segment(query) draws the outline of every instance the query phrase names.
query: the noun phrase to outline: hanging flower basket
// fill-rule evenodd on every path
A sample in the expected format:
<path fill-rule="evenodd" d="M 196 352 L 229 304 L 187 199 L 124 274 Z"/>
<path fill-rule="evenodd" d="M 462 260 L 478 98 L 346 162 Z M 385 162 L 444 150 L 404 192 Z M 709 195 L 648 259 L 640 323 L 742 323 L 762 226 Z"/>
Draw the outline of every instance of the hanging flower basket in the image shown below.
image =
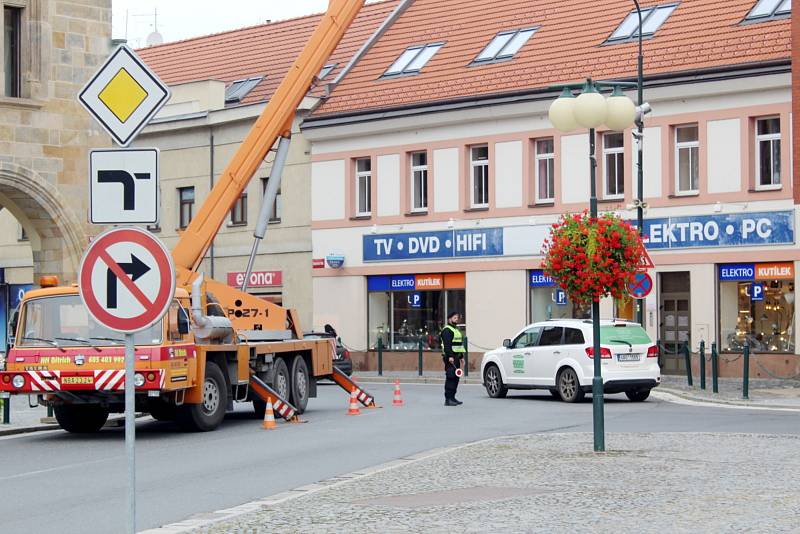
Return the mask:
<path fill-rule="evenodd" d="M 643 263 L 644 246 L 636 228 L 611 213 L 592 219 L 585 210 L 582 214 L 564 214 L 557 223 L 552 225 L 550 236 L 545 240 L 544 247 L 545 253 L 544 270 L 568 295 L 574 303 L 588 303 L 609 296 L 620 298 L 627 296 L 629 283 L 633 280 L 637 267 Z"/>

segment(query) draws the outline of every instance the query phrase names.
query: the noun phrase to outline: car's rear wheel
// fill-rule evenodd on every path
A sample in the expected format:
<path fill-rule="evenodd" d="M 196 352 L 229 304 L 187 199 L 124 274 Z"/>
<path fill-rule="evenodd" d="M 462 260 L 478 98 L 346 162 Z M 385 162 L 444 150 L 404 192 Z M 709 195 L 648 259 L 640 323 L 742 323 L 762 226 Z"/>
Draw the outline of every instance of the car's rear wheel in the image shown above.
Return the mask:
<path fill-rule="evenodd" d="M 99 405 L 91 404 L 85 404 L 83 405 L 65 405 L 55 406 L 54 411 L 56 420 L 63 429 L 71 433 L 92 433 L 97 432 L 103 427 L 107 420 L 109 414 L 108 410 Z"/>
<path fill-rule="evenodd" d="M 489 364 L 484 371 L 484 385 L 488 395 L 492 398 L 503 398 L 507 396 L 508 388 L 503 383 L 499 368 L 494 364 Z"/>
<path fill-rule="evenodd" d="M 577 375 L 573 369 L 569 367 L 567 367 L 560 372 L 557 378 L 558 393 L 562 401 L 572 403 L 579 401 L 584 397 L 584 393 L 580 385 Z"/>
<path fill-rule="evenodd" d="M 625 393 L 629 400 L 633 402 L 643 402 L 649 397 L 650 393 L 650 388 L 645 390 L 640 390 L 626 391 Z"/>

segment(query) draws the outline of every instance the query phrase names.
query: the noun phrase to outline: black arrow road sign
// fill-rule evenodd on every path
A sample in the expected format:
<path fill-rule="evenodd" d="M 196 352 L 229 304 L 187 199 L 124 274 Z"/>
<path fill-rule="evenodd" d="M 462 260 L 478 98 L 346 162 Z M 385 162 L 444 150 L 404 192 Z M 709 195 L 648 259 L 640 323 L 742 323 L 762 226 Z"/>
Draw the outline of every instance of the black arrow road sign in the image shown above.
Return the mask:
<path fill-rule="evenodd" d="M 100 170 L 98 173 L 98 183 L 121 183 L 123 186 L 123 210 L 130 211 L 135 209 L 135 184 L 134 179 L 145 180 L 150 180 L 150 173 L 136 173 L 132 174 L 123 170 Z"/>
<path fill-rule="evenodd" d="M 149 271 L 151 268 L 131 253 L 131 262 L 118 264 L 126 274 L 131 275 L 131 280 L 134 282 Z M 117 289 L 118 279 L 110 268 L 107 271 L 107 288 L 106 292 L 107 302 L 107 308 L 112 309 L 117 309 Z"/>

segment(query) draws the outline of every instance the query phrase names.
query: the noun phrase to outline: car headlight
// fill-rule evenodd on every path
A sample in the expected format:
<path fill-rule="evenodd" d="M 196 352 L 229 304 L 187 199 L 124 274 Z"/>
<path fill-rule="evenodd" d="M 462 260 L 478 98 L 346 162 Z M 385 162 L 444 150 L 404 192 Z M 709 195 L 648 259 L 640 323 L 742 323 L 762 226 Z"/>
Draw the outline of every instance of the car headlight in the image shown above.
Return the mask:
<path fill-rule="evenodd" d="M 136 373 L 134 379 L 134 383 L 135 387 L 140 387 L 144 385 L 145 383 L 145 376 L 139 373 Z"/>
<path fill-rule="evenodd" d="M 12 384 L 15 388 L 20 389 L 25 385 L 25 380 L 24 376 L 20 375 L 15 375 L 12 380 Z"/>

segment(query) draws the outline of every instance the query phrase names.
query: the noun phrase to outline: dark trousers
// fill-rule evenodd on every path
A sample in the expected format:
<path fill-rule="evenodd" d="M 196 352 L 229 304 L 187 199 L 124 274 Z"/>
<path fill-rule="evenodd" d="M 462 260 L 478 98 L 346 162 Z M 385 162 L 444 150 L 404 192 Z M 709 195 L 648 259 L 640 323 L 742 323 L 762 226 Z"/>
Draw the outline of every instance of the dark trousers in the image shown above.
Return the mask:
<path fill-rule="evenodd" d="M 460 363 L 460 358 L 454 358 L 455 364 L 450 363 L 447 357 L 443 357 L 446 378 L 445 379 L 444 389 L 445 399 L 453 400 L 455 397 L 460 379 L 456 376 L 455 372 Z"/>

